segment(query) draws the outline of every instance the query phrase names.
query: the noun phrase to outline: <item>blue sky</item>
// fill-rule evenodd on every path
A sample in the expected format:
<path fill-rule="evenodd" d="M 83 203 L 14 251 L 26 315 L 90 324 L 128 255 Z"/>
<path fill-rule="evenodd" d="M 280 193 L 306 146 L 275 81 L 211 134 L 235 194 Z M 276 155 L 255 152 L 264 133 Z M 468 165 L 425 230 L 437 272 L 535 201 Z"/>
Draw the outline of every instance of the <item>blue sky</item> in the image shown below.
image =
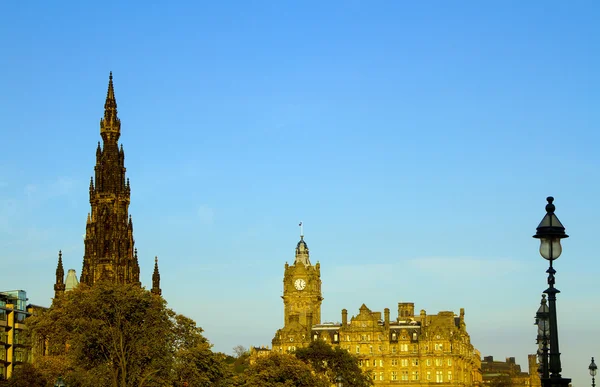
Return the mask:
<path fill-rule="evenodd" d="M 555 195 L 558 215 L 570 235 L 556 264 L 563 373 L 577 385 L 589 384 L 589 357 L 600 356 L 597 241 L 600 101 L 599 4 L 593 1 L 415 2 L 334 1 L 140 2 L 3 2 L 0 6 L 0 91 L 0 261 L 0 289 L 26 289 L 32 303 L 48 305 L 52 296 L 57 253 L 62 248 L 66 268 L 81 269 L 88 194 L 109 72 L 113 72 L 132 198 L 131 208 L 144 285 L 150 286 L 154 255 L 159 255 L 163 293 L 172 308 L 195 319 L 219 351 L 231 352 L 233 345 L 267 345 L 283 322 L 282 283 L 284 263 L 292 260 L 302 220 L 312 261 L 322 263 L 324 321 L 339 321 L 342 307 L 355 315 L 363 302 L 376 311 L 407 300 L 430 313 L 464 307 L 473 342 L 483 355 L 514 356 L 526 369 L 526 354 L 536 351 L 533 317 L 545 286 L 547 264 L 539 255 L 537 241 L 531 237 L 544 214 L 545 196 Z"/>

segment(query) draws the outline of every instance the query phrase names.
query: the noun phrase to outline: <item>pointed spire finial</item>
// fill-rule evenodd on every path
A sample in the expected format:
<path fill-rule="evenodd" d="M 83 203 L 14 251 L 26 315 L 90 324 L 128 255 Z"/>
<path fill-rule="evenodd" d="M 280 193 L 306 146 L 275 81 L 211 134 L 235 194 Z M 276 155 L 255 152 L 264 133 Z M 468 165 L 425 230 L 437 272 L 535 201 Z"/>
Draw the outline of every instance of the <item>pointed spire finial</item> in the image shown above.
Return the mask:
<path fill-rule="evenodd" d="M 62 252 L 63 251 L 59 250 L 58 258 L 58 262 L 56 272 L 56 281 L 54 286 L 55 294 L 55 298 L 57 298 L 62 294 L 63 294 L 65 289 L 64 280 L 64 270 L 62 260 Z"/>
<path fill-rule="evenodd" d="M 161 295 L 162 292 L 160 288 L 160 275 L 158 265 L 158 258 L 159 257 L 155 256 L 155 263 L 154 270 L 152 278 L 152 283 L 153 283 L 151 291 L 152 293 L 157 295 Z"/>
<path fill-rule="evenodd" d="M 303 241 L 304 232 L 303 234 L 303 223 L 301 220 L 299 224 L 300 230 L 300 236 Z"/>
<path fill-rule="evenodd" d="M 114 91 L 112 71 L 110 72 L 109 81 L 106 99 L 104 107 L 104 116 L 101 120 L 101 133 L 105 142 L 108 140 L 114 141 L 118 141 L 120 133 L 120 121 L 117 112 L 117 105 Z"/>

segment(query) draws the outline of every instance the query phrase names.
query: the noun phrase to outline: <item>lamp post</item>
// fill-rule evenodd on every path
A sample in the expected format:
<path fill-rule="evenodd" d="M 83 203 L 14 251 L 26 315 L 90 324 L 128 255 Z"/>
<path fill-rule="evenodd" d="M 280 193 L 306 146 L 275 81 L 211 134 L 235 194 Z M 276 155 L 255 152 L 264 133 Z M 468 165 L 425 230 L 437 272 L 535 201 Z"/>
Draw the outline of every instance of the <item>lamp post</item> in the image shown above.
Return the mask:
<path fill-rule="evenodd" d="M 61 376 L 59 376 L 54 385 L 54 387 L 66 387 L 66 385 Z"/>
<path fill-rule="evenodd" d="M 555 275 L 556 271 L 553 267 L 553 261 L 559 258 L 562 252 L 561 239 L 569 237 L 565 233 L 565 229 L 555 214 L 554 197 L 547 197 L 546 214 L 538 226 L 534 238 L 540 239 L 540 253 L 542 257 L 549 261 L 548 276 L 548 283 L 549 287 L 543 292 L 548 295 L 549 307 L 549 344 L 550 348 L 549 355 L 549 376 L 541 380 L 544 387 L 567 386 L 572 379 L 561 378 L 561 366 L 558 335 L 558 329 L 556 307 L 556 295 L 561 292 L 554 287 L 555 283 Z"/>
<path fill-rule="evenodd" d="M 597 368 L 598 368 L 594 361 L 594 359 L 592 356 L 591 361 L 591 362 L 589 366 L 589 370 L 590 374 L 592 377 L 592 387 L 595 387 L 595 377 L 597 373 Z"/>
<path fill-rule="evenodd" d="M 343 379 L 341 375 L 338 375 L 336 379 L 336 387 L 343 387 Z"/>
<path fill-rule="evenodd" d="M 549 322 L 549 311 L 546 300 L 546 295 L 543 293 L 540 305 L 536 313 L 535 323 L 538 327 L 537 343 L 538 345 L 538 361 L 540 365 L 539 371 L 541 380 L 549 377 L 548 360 L 548 344 Z"/>

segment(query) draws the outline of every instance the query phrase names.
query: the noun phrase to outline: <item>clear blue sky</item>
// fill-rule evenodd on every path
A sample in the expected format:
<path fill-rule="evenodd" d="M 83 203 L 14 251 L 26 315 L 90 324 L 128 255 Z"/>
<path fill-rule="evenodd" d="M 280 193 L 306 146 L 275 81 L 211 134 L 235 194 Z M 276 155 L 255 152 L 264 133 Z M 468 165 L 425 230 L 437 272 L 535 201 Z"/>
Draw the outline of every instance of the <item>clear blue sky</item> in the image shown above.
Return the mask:
<path fill-rule="evenodd" d="M 50 305 L 58 249 L 62 249 L 66 268 L 81 270 L 88 194 L 109 72 L 113 72 L 132 198 L 131 208 L 144 285 L 150 286 L 154 255 L 159 255 L 163 293 L 172 308 L 195 319 L 219 351 L 231 352 L 233 345 L 267 345 L 283 322 L 282 283 L 284 263 L 292 260 L 302 219 L 312 261 L 322 263 L 324 321 L 339 321 L 342 307 L 355 314 L 363 302 L 373 310 L 395 309 L 398 301 L 411 301 L 429 313 L 464 308 L 473 343 L 484 355 L 513 356 L 526 368 L 526 354 L 536 351 L 533 317 L 546 284 L 546 265 L 532 236 L 544 213 L 545 196 L 555 195 L 558 215 L 571 235 L 556 266 L 563 374 L 582 386 L 590 384 L 587 368 L 590 356 L 600 356 L 597 234 L 599 214 L 600 3 L 593 1 L 429 1 L 349 1 L 90 2 L 5 1 L 0 4 L 0 141 L 0 289 L 25 289 L 32 303 Z"/>

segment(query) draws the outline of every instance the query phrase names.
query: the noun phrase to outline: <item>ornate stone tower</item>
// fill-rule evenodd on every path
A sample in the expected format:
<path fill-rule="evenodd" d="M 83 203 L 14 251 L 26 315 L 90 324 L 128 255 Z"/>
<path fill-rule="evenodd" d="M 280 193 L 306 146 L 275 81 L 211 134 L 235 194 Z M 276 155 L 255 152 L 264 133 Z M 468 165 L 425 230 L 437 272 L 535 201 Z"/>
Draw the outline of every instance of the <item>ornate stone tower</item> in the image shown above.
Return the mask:
<path fill-rule="evenodd" d="M 121 283 L 128 283 L 140 285 L 139 277 L 140 273 L 137 255 L 137 251 L 134 247 L 132 218 L 127 214 L 130 201 L 130 188 L 129 179 L 125 178 L 124 155 L 123 146 L 118 144 L 121 124 L 117 114 L 117 105 L 115 97 L 111 72 L 109 78 L 108 90 L 104 110 L 104 116 L 100 121 L 100 133 L 103 141 L 102 148 L 99 141 L 96 154 L 95 179 L 91 178 L 89 190 L 91 209 L 91 213 L 88 213 L 85 238 L 85 249 L 80 282 L 91 285 L 101 280 L 106 280 Z"/>
<path fill-rule="evenodd" d="M 284 320 L 284 327 L 277 331 L 272 343 L 274 349 L 278 348 L 280 352 L 292 350 L 310 344 L 310 334 L 312 326 L 321 322 L 321 304 L 323 299 L 321 291 L 320 264 L 312 265 L 310 261 L 309 250 L 301 230 L 300 240 L 296 247 L 294 265 L 285 264 L 283 284 Z"/>
<path fill-rule="evenodd" d="M 321 293 L 320 264 L 311 265 L 309 257 L 309 250 L 302 234 L 295 250 L 295 262 L 291 266 L 286 263 L 285 267 L 283 283 L 284 287 L 283 291 L 284 311 L 284 324 L 287 325 L 291 321 L 296 320 L 302 325 L 309 329 L 314 324 L 319 324 L 321 321 L 321 304 L 323 299 Z"/>

